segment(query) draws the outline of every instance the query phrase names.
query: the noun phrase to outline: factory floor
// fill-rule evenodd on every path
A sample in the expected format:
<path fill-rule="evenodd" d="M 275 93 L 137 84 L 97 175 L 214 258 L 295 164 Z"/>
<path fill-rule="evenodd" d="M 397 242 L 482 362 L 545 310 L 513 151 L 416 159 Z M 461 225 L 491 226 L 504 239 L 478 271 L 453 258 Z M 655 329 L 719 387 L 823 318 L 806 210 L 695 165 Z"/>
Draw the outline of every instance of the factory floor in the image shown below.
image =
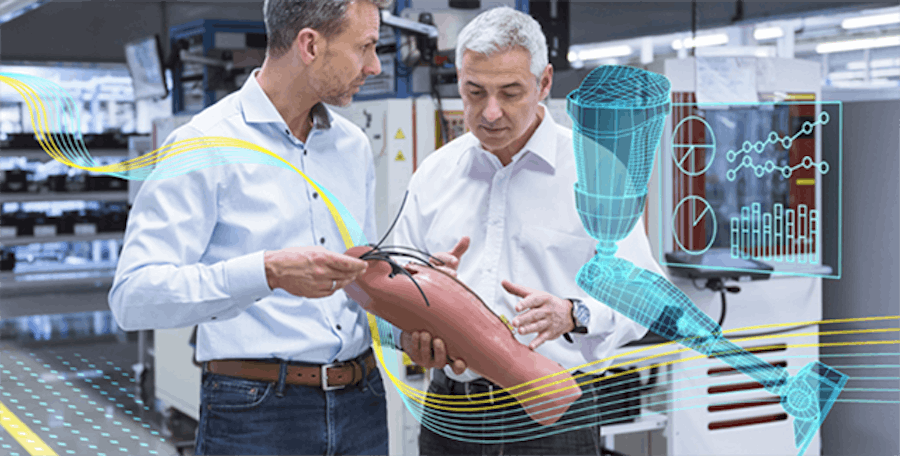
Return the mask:
<path fill-rule="evenodd" d="M 161 413 L 152 401 L 152 372 L 142 384 L 134 369 L 138 359 L 138 345 L 136 335 L 123 333 L 109 323 L 108 315 L 92 314 L 93 321 L 107 321 L 106 327 L 90 324 L 78 331 L 71 330 L 73 319 L 56 316 L 50 318 L 26 317 L 15 322 L 3 321 L 0 335 L 0 454 L 11 456 L 64 455 L 193 455 L 194 423 L 190 420 Z"/>

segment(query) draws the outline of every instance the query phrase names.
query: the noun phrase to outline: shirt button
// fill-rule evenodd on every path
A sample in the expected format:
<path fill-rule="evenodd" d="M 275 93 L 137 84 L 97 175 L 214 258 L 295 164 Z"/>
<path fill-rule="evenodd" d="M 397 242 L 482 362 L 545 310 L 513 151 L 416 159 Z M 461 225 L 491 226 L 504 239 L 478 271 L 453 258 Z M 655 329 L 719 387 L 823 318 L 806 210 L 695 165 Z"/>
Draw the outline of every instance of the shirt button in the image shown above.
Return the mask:
<path fill-rule="evenodd" d="M 305 149 L 303 152 L 304 157 L 306 154 L 307 156 L 307 152 Z"/>
<path fill-rule="evenodd" d="M 342 328 L 341 325 L 337 324 L 339 325 L 336 325 L 336 329 L 339 330 L 343 329 Z"/>
<path fill-rule="evenodd" d="M 312 196 L 314 199 L 318 197 L 318 193 L 316 192 L 315 191 L 312 195 Z"/>
<path fill-rule="evenodd" d="M 320 238 L 319 242 L 322 244 L 326 243 L 325 242 L 325 238 L 323 237 L 321 238 Z"/>

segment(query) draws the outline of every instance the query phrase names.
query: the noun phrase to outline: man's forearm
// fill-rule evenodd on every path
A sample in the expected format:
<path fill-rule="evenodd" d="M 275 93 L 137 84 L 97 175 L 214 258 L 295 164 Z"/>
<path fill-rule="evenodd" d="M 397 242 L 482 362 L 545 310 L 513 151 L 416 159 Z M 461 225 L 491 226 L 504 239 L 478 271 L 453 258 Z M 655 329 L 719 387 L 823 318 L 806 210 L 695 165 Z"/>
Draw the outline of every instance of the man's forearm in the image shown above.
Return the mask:
<path fill-rule="evenodd" d="M 257 300 L 270 294 L 262 265 L 262 251 L 210 265 L 197 264 L 184 266 L 166 265 L 145 265 L 118 271 L 109 295 L 109 303 L 118 324 L 125 330 L 158 329 L 190 326 L 201 323 L 232 318 L 250 306 Z"/>

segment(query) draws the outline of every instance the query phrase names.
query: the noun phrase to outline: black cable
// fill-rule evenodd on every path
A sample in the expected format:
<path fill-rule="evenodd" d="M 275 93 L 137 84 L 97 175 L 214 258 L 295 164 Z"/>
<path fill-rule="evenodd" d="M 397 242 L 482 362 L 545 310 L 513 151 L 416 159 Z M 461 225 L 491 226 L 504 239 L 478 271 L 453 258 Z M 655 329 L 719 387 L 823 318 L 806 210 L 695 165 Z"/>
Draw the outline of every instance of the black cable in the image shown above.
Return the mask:
<path fill-rule="evenodd" d="M 691 51 L 691 56 L 694 57 L 695 53 L 696 46 L 694 46 L 696 40 L 697 24 L 697 0 L 691 0 L 691 38 L 692 42 Z"/>
<path fill-rule="evenodd" d="M 373 248 L 373 249 L 377 250 L 379 247 L 386 239 L 396 224 L 399 219 L 403 209 L 405 205 L 406 200 L 408 196 L 408 189 L 404 195 L 403 199 L 401 203 L 401 206 L 394 220 L 389 228 L 385 233 L 382 238 Z"/>
<path fill-rule="evenodd" d="M 359 258 L 364 260 L 369 258 L 373 258 L 379 255 L 389 257 L 398 256 L 410 258 L 414 259 L 420 262 L 424 265 L 432 268 L 436 268 L 426 260 L 421 257 L 411 254 L 403 252 L 394 251 L 378 250 L 373 250 L 365 254 Z M 376 252 L 378 253 L 371 253 Z"/>
<path fill-rule="evenodd" d="M 444 114 L 440 92 L 438 88 L 436 71 L 438 67 L 434 62 L 431 62 L 430 67 L 430 72 L 431 94 L 435 102 L 436 107 L 436 111 L 438 115 L 441 127 L 440 130 L 442 145 L 446 145 L 448 141 L 449 125 Z"/>
<path fill-rule="evenodd" d="M 388 278 L 392 278 L 399 274 L 407 276 L 414 284 L 423 298 L 427 307 L 431 307 L 427 297 L 422 289 L 417 282 L 408 271 L 395 262 L 387 255 L 368 255 L 370 256 L 363 255 L 366 256 L 365 260 L 384 261 L 390 265 L 392 270 Z"/>
<path fill-rule="evenodd" d="M 424 251 L 422 251 L 412 247 L 396 245 L 389 245 L 385 246 L 381 246 L 380 248 L 382 251 L 390 249 L 400 249 L 407 250 L 420 254 L 418 255 L 427 256 L 431 260 L 436 262 L 440 265 L 444 265 L 446 263 L 441 260 Z"/>
<path fill-rule="evenodd" d="M 718 323 L 719 327 L 722 328 L 724 323 L 727 308 L 726 299 L 726 295 L 727 291 L 723 288 L 720 292 L 721 298 L 721 314 Z"/>

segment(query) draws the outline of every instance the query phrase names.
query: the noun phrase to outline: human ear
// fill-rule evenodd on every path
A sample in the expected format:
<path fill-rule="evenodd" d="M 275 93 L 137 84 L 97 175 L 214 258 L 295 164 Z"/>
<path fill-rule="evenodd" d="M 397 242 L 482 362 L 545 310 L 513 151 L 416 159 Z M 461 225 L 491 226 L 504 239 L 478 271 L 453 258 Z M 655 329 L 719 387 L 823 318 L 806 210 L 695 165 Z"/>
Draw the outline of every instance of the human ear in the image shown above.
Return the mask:
<path fill-rule="evenodd" d="M 295 45 L 300 58 L 307 66 L 323 53 L 325 41 L 324 37 L 316 30 L 309 28 L 305 28 L 299 31 L 295 40 Z"/>
<path fill-rule="evenodd" d="M 553 72 L 553 68 L 551 64 L 548 64 L 545 68 L 541 76 L 540 83 L 540 99 L 542 100 L 546 98 L 549 94 L 552 86 Z"/>

